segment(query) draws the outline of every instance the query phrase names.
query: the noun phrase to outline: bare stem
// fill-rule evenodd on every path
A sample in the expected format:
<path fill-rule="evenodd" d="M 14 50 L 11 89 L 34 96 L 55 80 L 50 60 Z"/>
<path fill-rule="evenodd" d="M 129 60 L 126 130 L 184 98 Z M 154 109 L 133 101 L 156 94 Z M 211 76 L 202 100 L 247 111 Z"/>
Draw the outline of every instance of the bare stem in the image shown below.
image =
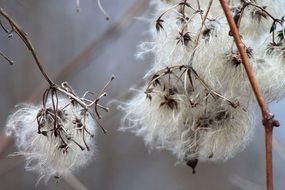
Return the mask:
<path fill-rule="evenodd" d="M 109 21 L 110 17 L 105 10 L 102 5 L 100 0 L 97 0 L 97 3 L 99 8 L 106 18 L 107 21 L 108 19 Z"/>
<path fill-rule="evenodd" d="M 50 85 L 51 86 L 55 85 L 54 84 L 48 75 L 44 70 L 42 65 L 39 60 L 38 56 L 36 53 L 34 48 L 32 44 L 28 38 L 27 35 L 15 21 L 1 8 L 0 9 L 0 15 L 2 16 L 8 20 L 12 28 L 12 31 L 14 31 L 18 34 L 21 39 L 25 44 L 27 47 L 31 52 L 33 57 L 36 62 L 37 66 L 39 69 L 41 73 Z"/>
<path fill-rule="evenodd" d="M 202 22 L 198 35 L 196 39 L 196 43 L 194 47 L 197 47 L 199 43 L 199 41 L 202 31 L 203 28 L 206 20 L 210 11 L 213 1 L 214 0 L 210 0 L 208 6 L 207 10 L 204 17 L 203 16 Z"/>
<path fill-rule="evenodd" d="M 11 65 L 15 64 L 14 63 L 14 61 L 12 60 L 1 51 L 0 52 L 0 56 L 1 56 Z"/>
<path fill-rule="evenodd" d="M 220 2 L 224 11 L 226 17 L 233 36 L 237 47 L 241 57 L 242 62 L 246 71 L 248 77 L 256 98 L 262 113 L 263 120 L 263 124 L 265 128 L 266 138 L 266 172 L 267 186 L 267 190 L 273 190 L 273 180 L 272 157 L 272 136 L 273 128 L 274 126 L 278 126 L 280 125 L 278 121 L 274 119 L 274 115 L 271 113 L 265 100 L 261 93 L 260 88 L 255 77 L 251 67 L 250 64 L 249 59 L 246 52 L 246 48 L 240 37 L 239 31 L 234 20 L 232 13 L 228 4 L 226 0 L 220 0 Z"/>
<path fill-rule="evenodd" d="M 242 0 L 244 1 L 242 2 L 244 2 L 246 6 L 245 7 L 248 5 L 250 5 L 259 9 L 265 13 L 267 15 L 274 21 L 276 21 L 280 23 L 281 24 L 282 24 L 279 19 L 277 19 L 262 7 L 255 4 L 249 1 Z"/>

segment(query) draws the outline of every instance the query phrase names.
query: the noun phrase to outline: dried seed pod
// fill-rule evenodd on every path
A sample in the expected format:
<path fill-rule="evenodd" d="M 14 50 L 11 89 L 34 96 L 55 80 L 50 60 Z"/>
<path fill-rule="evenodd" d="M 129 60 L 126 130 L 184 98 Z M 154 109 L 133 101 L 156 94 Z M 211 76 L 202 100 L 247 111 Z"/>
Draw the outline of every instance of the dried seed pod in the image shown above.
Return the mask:
<path fill-rule="evenodd" d="M 40 174 L 40 179 L 44 179 L 46 181 L 51 177 L 64 175 L 65 173 L 74 171 L 84 166 L 93 158 L 95 146 L 93 137 L 96 132 L 96 127 L 95 122 L 88 112 L 82 113 L 82 107 L 77 104 L 72 104 L 69 99 L 59 96 L 56 110 L 54 110 L 52 101 L 49 98 L 44 109 L 40 106 L 24 105 L 19 106 L 17 109 L 9 118 L 6 125 L 8 134 L 13 133 L 16 137 L 16 144 L 19 150 L 18 155 L 24 156 L 27 161 L 26 168 L 37 172 Z"/>
<path fill-rule="evenodd" d="M 146 75 L 150 79 L 143 90 L 138 92 L 134 97 L 121 107 L 126 114 L 123 121 L 128 124 L 122 129 L 129 129 L 137 135 L 143 137 L 146 144 L 151 148 L 166 149 L 172 152 L 180 162 L 187 162 L 194 170 L 196 165 L 196 158 L 200 161 L 213 161 L 228 160 L 244 149 L 247 144 L 252 138 L 254 128 L 256 100 L 245 70 L 241 65 L 241 58 L 235 46 L 233 37 L 229 35 L 229 26 L 218 1 L 205 0 L 201 1 L 169 0 L 167 1 L 154 1 L 156 11 L 154 21 L 163 20 L 163 32 L 156 32 L 153 24 L 151 30 L 151 41 L 142 43 L 139 55 L 151 52 L 154 58 L 150 68 Z M 284 17 L 280 7 L 284 7 L 284 3 L 277 0 L 272 4 L 270 0 L 250 1 L 231 0 L 229 3 L 234 13 L 235 21 L 238 26 L 252 68 L 266 100 L 271 101 L 277 100 L 285 95 L 284 42 Z"/>

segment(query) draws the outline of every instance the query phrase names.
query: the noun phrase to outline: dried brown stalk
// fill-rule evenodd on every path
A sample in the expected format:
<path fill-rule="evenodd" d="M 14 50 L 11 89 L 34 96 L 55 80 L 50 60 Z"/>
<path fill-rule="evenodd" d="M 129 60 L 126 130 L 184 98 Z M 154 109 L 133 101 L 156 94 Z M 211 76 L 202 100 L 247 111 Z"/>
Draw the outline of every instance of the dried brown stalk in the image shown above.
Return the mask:
<path fill-rule="evenodd" d="M 204 16 L 202 20 L 202 23 L 196 39 L 196 43 L 194 47 L 197 47 L 199 43 L 199 41 L 202 31 L 203 28 L 206 20 L 208 17 L 208 15 L 210 11 L 213 1 L 214 0 L 210 0 L 208 6 L 208 7 Z"/>
<path fill-rule="evenodd" d="M 235 22 L 231 11 L 227 1 L 225 0 L 220 0 L 223 9 L 233 36 L 241 58 L 243 64 L 256 98 L 262 113 L 263 121 L 262 121 L 265 128 L 266 146 L 266 172 L 267 190 L 273 190 L 273 180 L 272 157 L 272 139 L 273 127 L 278 126 L 280 125 L 278 121 L 274 119 L 274 115 L 271 113 L 265 100 L 261 93 L 260 88 L 255 78 L 254 74 L 250 65 L 249 59 L 246 52 L 246 48 L 244 44 L 241 39 L 239 31 Z"/>
<path fill-rule="evenodd" d="M 197 80 L 200 85 L 215 99 L 220 99 L 230 103 L 228 104 L 235 108 L 239 106 L 239 102 L 237 102 L 233 101 L 225 97 L 211 88 L 199 75 L 194 68 L 190 65 L 181 65 L 177 64 L 179 65 L 174 65 L 164 68 L 160 70 L 154 74 L 153 75 L 147 85 L 145 93 L 146 93 L 147 97 L 147 98 L 151 99 L 151 93 L 153 92 L 153 88 L 159 84 L 159 79 L 163 78 L 163 77 L 168 75 L 169 79 L 172 74 L 176 79 L 177 77 L 177 82 L 181 82 L 184 87 L 184 92 L 190 103 L 194 108 L 197 105 L 190 97 L 187 90 L 187 82 L 188 80 L 190 86 L 194 91 L 194 80 Z M 175 72 L 179 72 L 180 74 L 178 77 L 175 73 Z M 182 79 L 183 74 L 184 75 L 184 79 Z"/>
<path fill-rule="evenodd" d="M 38 57 L 33 46 L 27 36 L 27 35 L 15 21 L 1 8 L 0 9 L 0 15 L 4 17 L 9 23 L 11 27 L 11 31 L 9 31 L 10 34 L 13 32 L 14 32 L 19 35 L 19 36 L 25 44 L 27 47 L 31 52 L 35 61 L 36 61 L 37 66 L 39 69 L 41 73 L 49 84 L 51 85 L 49 86 L 53 86 L 54 84 L 50 78 L 44 70 L 41 63 L 40 62 Z M 4 30 L 7 32 L 9 32 L 8 31 Z"/>
<path fill-rule="evenodd" d="M 12 60 L 1 51 L 0 52 L 0 56 L 1 56 L 11 65 L 15 64 L 14 63 L 14 61 Z"/>

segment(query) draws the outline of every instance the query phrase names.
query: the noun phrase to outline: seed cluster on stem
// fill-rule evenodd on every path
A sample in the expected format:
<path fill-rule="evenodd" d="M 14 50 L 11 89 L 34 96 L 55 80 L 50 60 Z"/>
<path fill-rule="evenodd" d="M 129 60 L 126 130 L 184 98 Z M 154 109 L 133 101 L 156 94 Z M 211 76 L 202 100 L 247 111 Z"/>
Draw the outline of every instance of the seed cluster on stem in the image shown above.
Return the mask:
<path fill-rule="evenodd" d="M 60 85 L 53 82 L 43 67 L 34 48 L 27 35 L 19 25 L 1 8 L 0 11 L 0 23 L 3 30 L 10 38 L 14 33 L 19 36 L 31 53 L 34 59 L 36 64 L 45 80 L 48 82 L 49 86 L 43 93 L 42 104 L 35 106 L 28 104 L 24 104 L 17 107 L 16 111 L 9 116 L 6 126 L 8 135 L 15 134 L 19 151 L 16 155 L 24 155 L 27 161 L 26 168 L 40 173 L 40 179 L 44 178 L 46 182 L 52 176 L 57 178 L 81 167 L 87 164 L 93 156 L 95 146 L 93 138 L 95 135 L 97 125 L 106 133 L 106 131 L 100 123 L 101 116 L 99 110 L 109 111 L 109 109 L 101 104 L 100 100 L 107 95 L 106 90 L 110 83 L 115 79 L 113 75 L 96 97 L 93 92 L 87 91 L 82 97 L 78 96 L 70 85 L 66 82 L 61 83 Z M 3 20 L 10 25 L 4 27 Z M 10 58 L 4 57 L 10 62 Z"/>
<path fill-rule="evenodd" d="M 122 129 L 129 130 L 144 138 L 145 142 L 150 148 L 167 149 L 177 156 L 179 162 L 183 162 L 195 169 L 198 161 L 210 161 L 227 160 L 243 150 L 251 139 L 258 117 L 255 111 L 257 106 L 261 105 L 264 122 L 274 126 L 280 125 L 269 111 L 266 103 L 278 100 L 285 96 L 284 83 L 285 79 L 284 74 L 284 16 L 282 12 L 284 5 L 281 1 L 276 0 L 272 3 L 267 0 L 242 0 L 222 1 L 228 6 L 226 18 L 219 1 L 205 0 L 190 1 L 184 0 L 169 0 L 165 1 L 153 1 L 155 12 L 150 28 L 151 40 L 143 43 L 139 46 L 138 57 L 143 57 L 147 54 L 152 54 L 153 58 L 152 65 L 146 76 L 146 85 L 135 93 L 134 98 L 120 107 L 125 112 L 124 125 Z"/>

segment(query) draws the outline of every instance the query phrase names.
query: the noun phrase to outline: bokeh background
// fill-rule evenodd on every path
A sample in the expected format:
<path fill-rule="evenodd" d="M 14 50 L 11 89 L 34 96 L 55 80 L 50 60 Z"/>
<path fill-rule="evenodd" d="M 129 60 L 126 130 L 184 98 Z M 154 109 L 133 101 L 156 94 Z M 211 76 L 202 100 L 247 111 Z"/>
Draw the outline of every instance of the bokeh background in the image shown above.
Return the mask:
<path fill-rule="evenodd" d="M 135 190 L 236 190 L 243 189 L 250 190 L 265 189 L 264 131 L 261 122 L 257 123 L 255 137 L 247 149 L 232 159 L 224 163 L 199 163 L 196 174 L 192 175 L 192 169 L 184 165 L 177 165 L 175 157 L 168 152 L 155 150 L 150 152 L 144 145 L 143 140 L 130 133 L 118 131 L 122 114 L 111 103 L 111 111 L 105 115 L 101 122 L 109 132 L 105 135 L 99 131 L 96 138 L 97 150 L 92 163 L 87 167 L 66 178 L 61 180 L 57 183 L 52 178 L 46 185 L 42 182 L 37 186 L 38 175 L 34 173 L 25 171 L 23 158 L 7 156 L 16 151 L 13 139 L 6 137 L 4 131 L 7 116 L 12 112 L 15 105 L 23 102 L 38 103 L 42 93 L 47 84 L 43 79 L 36 67 L 30 53 L 16 35 L 8 40 L 6 33 L 0 31 L 0 50 L 12 59 L 15 63 L 12 67 L 0 56 L 0 190 L 43 189 L 58 189 Z M 68 81 L 79 94 L 83 94 L 86 90 L 99 91 L 112 74 L 116 75 L 116 80 L 112 84 L 105 102 L 115 99 L 125 102 L 130 96 L 130 87 L 136 87 L 143 82 L 142 78 L 151 63 L 150 57 L 143 60 L 135 60 L 136 46 L 141 42 L 149 39 L 147 31 L 152 10 L 148 0 L 102 0 L 102 4 L 112 19 L 107 22 L 98 7 L 97 0 L 80 0 L 80 11 L 76 13 L 76 0 L 0 0 L 0 6 L 8 12 L 28 34 L 35 47 L 46 70 L 57 82 Z M 284 189 L 285 163 L 284 131 L 285 113 L 285 100 L 271 104 L 271 108 L 281 123 L 281 127 L 275 130 L 275 138 L 279 143 L 274 152 L 274 176 L 275 188 L 279 190 Z"/>

